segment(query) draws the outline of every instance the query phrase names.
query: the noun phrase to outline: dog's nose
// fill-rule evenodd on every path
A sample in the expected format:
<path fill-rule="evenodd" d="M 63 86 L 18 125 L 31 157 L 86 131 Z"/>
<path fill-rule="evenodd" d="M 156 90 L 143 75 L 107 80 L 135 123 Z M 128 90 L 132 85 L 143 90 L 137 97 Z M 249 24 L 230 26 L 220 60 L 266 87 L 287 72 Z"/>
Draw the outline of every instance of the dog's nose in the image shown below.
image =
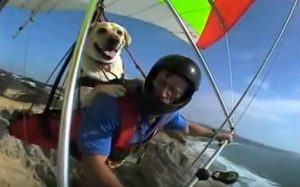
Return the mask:
<path fill-rule="evenodd" d="M 119 44 L 120 41 L 118 37 L 112 37 L 108 38 L 108 42 L 107 40 L 109 46 L 112 46 L 113 47 Z"/>

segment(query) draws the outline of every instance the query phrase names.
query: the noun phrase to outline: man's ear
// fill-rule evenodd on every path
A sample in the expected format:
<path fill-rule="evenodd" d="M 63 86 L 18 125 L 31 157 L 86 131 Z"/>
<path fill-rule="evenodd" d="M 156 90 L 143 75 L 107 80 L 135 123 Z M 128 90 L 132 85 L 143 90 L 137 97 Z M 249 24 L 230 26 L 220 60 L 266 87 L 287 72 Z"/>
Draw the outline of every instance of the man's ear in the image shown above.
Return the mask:
<path fill-rule="evenodd" d="M 124 28 L 125 42 L 125 44 L 127 47 L 130 46 L 130 45 L 132 41 L 131 35 L 130 35 L 128 31 Z"/>

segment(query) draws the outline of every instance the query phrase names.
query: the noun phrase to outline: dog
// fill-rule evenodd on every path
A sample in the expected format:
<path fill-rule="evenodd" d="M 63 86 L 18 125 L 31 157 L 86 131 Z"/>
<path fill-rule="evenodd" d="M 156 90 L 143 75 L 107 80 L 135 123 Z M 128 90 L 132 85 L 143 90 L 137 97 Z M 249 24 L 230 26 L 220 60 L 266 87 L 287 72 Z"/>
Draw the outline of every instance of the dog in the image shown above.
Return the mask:
<path fill-rule="evenodd" d="M 121 57 L 121 53 L 123 48 L 130 45 L 132 40 L 130 35 L 126 29 L 122 26 L 116 23 L 112 22 L 97 22 L 90 25 L 83 52 L 81 66 L 82 72 L 81 76 L 90 78 L 99 81 L 108 83 L 113 80 L 117 79 L 121 79 L 124 75 L 123 63 Z M 91 101 L 97 94 L 101 93 L 106 93 L 114 97 L 118 97 L 124 95 L 126 90 L 123 86 L 116 84 L 99 84 L 93 88 L 89 87 L 81 86 L 80 92 L 80 96 L 81 104 L 84 107 L 89 105 Z"/>

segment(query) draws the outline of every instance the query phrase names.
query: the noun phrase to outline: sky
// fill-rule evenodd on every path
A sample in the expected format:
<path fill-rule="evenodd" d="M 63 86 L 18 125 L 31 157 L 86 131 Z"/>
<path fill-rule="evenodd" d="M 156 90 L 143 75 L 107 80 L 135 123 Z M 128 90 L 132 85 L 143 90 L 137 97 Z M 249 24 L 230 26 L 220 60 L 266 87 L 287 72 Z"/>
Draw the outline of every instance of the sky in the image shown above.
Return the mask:
<path fill-rule="evenodd" d="M 262 74 L 254 84 L 238 107 L 233 116 L 236 123 L 236 133 L 241 136 L 271 146 L 300 153 L 299 141 L 300 123 L 300 89 L 299 85 L 300 79 L 300 34 L 300 5 L 298 4 L 294 15 L 283 36 L 283 40 L 279 44 Z M 242 95 L 270 50 L 283 24 L 292 4 L 291 0 L 266 0 L 262 1 L 256 1 L 236 25 L 228 32 L 228 46 L 225 37 L 202 51 L 218 85 L 220 91 L 229 111 Z M 0 68 L 22 75 L 31 77 L 44 82 L 61 58 L 76 39 L 84 16 L 83 11 L 63 11 L 41 12 L 34 19 L 34 23 L 29 23 L 15 39 L 12 38 L 29 14 L 28 10 L 7 6 L 0 13 Z M 154 25 L 130 18 L 108 14 L 108 18 L 125 26 L 132 36 L 133 40 L 132 45 L 128 48 L 146 73 L 157 59 L 166 54 L 179 53 L 199 61 L 191 45 L 174 36 L 165 30 Z M 192 120 L 215 127 L 221 126 L 225 118 L 216 96 L 202 66 L 201 67 L 203 74 L 200 89 L 188 106 L 181 111 L 183 115 Z M 140 76 L 127 54 L 123 53 L 126 70 L 126 74 L 131 77 Z M 230 62 L 228 58 L 228 48 L 230 52 Z"/>

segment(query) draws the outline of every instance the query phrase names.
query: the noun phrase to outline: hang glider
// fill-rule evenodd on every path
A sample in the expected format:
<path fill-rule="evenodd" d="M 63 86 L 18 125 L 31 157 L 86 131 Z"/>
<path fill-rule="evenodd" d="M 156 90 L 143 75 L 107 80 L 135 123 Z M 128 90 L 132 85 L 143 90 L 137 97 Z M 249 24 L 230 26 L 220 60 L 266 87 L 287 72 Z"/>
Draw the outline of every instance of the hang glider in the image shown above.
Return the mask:
<path fill-rule="evenodd" d="M 186 0 L 171 0 L 177 12 L 183 20 L 198 47 L 205 48 L 214 43 L 224 36 L 240 19 L 252 4 L 255 0 L 189 0 L 188 4 Z M 106 12 L 137 19 L 162 27 L 181 39 L 188 42 L 185 34 L 180 27 L 172 14 L 169 10 L 165 0 L 105 0 L 104 3 Z M 28 9 L 35 13 L 43 11 L 68 10 L 85 10 L 88 2 L 87 0 L 51 0 L 47 1 L 41 0 L 10 0 L 9 4 L 22 8 Z"/>

